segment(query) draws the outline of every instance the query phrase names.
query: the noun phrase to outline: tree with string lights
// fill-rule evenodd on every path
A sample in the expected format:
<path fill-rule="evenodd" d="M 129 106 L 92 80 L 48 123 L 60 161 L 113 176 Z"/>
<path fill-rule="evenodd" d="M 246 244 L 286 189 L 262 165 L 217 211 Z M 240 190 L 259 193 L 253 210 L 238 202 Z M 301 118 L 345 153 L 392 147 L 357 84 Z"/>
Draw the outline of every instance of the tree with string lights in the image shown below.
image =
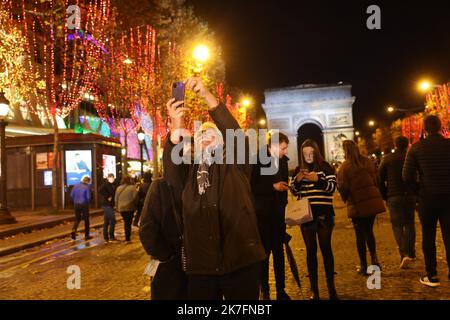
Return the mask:
<path fill-rule="evenodd" d="M 28 96 L 25 100 L 32 113 L 38 114 L 40 118 L 48 120 L 54 128 L 53 164 L 52 162 L 53 181 L 59 181 L 60 169 L 58 164 L 59 146 L 59 136 L 58 119 L 65 119 L 73 109 L 78 108 L 84 96 L 89 95 L 94 90 L 97 80 L 97 72 L 102 60 L 108 53 L 105 47 L 109 34 L 114 27 L 114 15 L 111 9 L 109 0 L 73 1 L 81 10 L 81 28 L 72 30 L 68 28 L 66 11 L 68 3 L 64 0 L 23 0 L 19 1 L 5 0 L 5 7 L 16 22 L 26 40 L 24 64 L 31 74 L 31 87 L 37 88 L 36 92 Z M 52 186 L 52 206 L 55 210 L 59 207 L 58 198 L 58 187 L 56 183 Z"/>

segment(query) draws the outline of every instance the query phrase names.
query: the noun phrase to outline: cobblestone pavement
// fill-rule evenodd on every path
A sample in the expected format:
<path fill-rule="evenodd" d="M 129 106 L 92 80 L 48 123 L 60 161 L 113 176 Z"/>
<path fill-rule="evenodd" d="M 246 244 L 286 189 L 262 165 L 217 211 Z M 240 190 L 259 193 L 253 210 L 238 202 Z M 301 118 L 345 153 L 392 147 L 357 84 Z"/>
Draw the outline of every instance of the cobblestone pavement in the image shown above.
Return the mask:
<path fill-rule="evenodd" d="M 95 238 L 87 243 L 79 237 L 79 240 L 62 239 L 31 249 L 0 258 L 0 299 L 149 299 L 148 279 L 143 274 L 148 258 L 138 239 L 137 230 L 133 231 L 132 244 L 127 244 L 122 241 L 107 244 L 103 242 L 100 229 L 92 233 Z M 377 244 L 378 255 L 382 266 L 381 279 L 381 289 L 367 289 L 366 277 L 360 276 L 355 272 L 358 261 L 354 233 L 351 223 L 346 216 L 346 211 L 341 201 L 336 198 L 336 224 L 333 236 L 333 246 L 336 268 L 336 288 L 341 299 L 366 299 L 370 300 L 387 299 L 450 299 L 450 282 L 447 278 L 447 268 L 441 235 L 439 229 L 437 239 L 438 269 L 442 287 L 430 288 L 421 285 L 418 280 L 423 273 L 423 257 L 420 246 L 421 240 L 420 226 L 417 218 L 417 252 L 418 258 L 414 266 L 407 270 L 400 270 L 398 266 L 400 262 L 388 216 L 384 214 L 378 216 L 374 227 Z M 302 288 L 298 289 L 286 262 L 286 290 L 293 299 L 305 299 L 308 294 L 309 283 L 307 278 L 305 246 L 298 227 L 287 229 L 293 237 L 290 243 L 300 271 Z M 81 289 L 67 289 L 67 280 L 69 276 L 66 269 L 72 265 L 80 266 L 81 273 Z M 319 280 L 321 297 L 327 299 L 327 293 L 321 256 L 319 252 Z M 123 239 L 123 224 L 119 223 L 115 229 L 119 239 Z M 270 283 L 272 288 L 276 287 L 271 269 Z M 274 291 L 271 298 L 275 298 Z"/>

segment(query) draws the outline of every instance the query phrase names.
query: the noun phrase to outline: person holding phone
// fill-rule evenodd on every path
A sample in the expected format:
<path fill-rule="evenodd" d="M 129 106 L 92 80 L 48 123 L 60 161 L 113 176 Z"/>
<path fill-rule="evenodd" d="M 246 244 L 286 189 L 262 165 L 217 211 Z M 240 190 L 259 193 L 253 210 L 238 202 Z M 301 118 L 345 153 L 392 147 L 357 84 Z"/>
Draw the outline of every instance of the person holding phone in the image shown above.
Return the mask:
<path fill-rule="evenodd" d="M 334 168 L 328 163 L 324 159 L 316 142 L 310 139 L 306 139 L 301 147 L 301 158 L 300 165 L 296 168 L 293 179 L 294 181 L 292 190 L 294 195 L 308 198 L 311 208 L 313 216 L 313 221 L 302 224 L 301 229 L 307 252 L 307 264 L 311 287 L 312 294 L 310 298 L 315 300 L 319 299 L 318 276 L 317 243 L 317 238 L 322 253 L 326 275 L 327 286 L 330 300 L 338 299 L 334 282 L 334 258 L 332 250 L 331 241 L 334 224 L 333 193 L 335 192 L 337 184 Z"/>
<path fill-rule="evenodd" d="M 182 206 L 184 250 L 186 261 L 186 272 L 188 276 L 188 298 L 199 300 L 257 300 L 259 296 L 260 266 L 265 257 L 265 252 L 260 240 L 249 180 L 250 169 L 248 164 L 237 163 L 236 159 L 227 159 L 227 152 L 222 152 L 228 145 L 223 142 L 227 129 L 240 130 L 240 126 L 228 110 L 203 84 L 200 78 L 191 77 L 184 84 L 186 89 L 193 91 L 207 103 L 209 114 L 215 123 L 203 124 L 194 135 L 193 143 L 199 148 L 199 154 L 194 153 L 195 161 L 177 161 L 184 153 L 185 146 L 190 144 L 190 138 L 183 137 L 185 116 L 188 110 L 183 101 L 177 101 L 173 98 L 166 103 L 171 122 L 171 130 L 164 148 L 163 158 L 165 179 L 174 191 L 175 201 L 180 201 Z M 234 143 L 235 148 L 243 147 L 248 156 L 248 142 L 245 138 L 246 143 L 241 146 Z M 218 154 L 222 161 L 216 161 Z"/>
<path fill-rule="evenodd" d="M 265 151 L 268 158 L 270 157 L 272 161 L 264 165 L 258 155 L 256 163 L 253 167 L 251 184 L 254 197 L 256 210 L 261 238 L 266 251 L 267 259 L 263 262 L 261 280 L 261 287 L 262 295 L 264 300 L 270 300 L 269 273 L 269 259 L 271 252 L 273 256 L 274 271 L 276 280 L 277 300 L 291 300 L 285 290 L 285 274 L 284 243 L 286 231 L 285 216 L 285 208 L 287 204 L 287 196 L 289 175 L 288 168 L 288 159 L 287 155 L 289 142 L 288 136 L 280 132 L 272 135 L 269 140 Z M 262 167 L 269 167 L 272 162 L 279 165 L 276 173 L 272 175 L 264 175 L 262 172 Z"/>

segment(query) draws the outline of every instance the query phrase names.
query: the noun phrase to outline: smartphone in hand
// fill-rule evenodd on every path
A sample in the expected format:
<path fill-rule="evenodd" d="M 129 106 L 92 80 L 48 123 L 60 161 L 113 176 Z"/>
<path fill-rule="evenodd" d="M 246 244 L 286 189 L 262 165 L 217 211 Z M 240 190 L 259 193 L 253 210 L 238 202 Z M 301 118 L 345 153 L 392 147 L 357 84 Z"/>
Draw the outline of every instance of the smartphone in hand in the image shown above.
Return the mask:
<path fill-rule="evenodd" d="M 183 101 L 185 98 L 185 86 L 183 82 L 174 82 L 172 86 L 172 98 L 176 99 L 174 100 L 177 101 Z M 180 107 L 183 105 L 179 106 Z"/>

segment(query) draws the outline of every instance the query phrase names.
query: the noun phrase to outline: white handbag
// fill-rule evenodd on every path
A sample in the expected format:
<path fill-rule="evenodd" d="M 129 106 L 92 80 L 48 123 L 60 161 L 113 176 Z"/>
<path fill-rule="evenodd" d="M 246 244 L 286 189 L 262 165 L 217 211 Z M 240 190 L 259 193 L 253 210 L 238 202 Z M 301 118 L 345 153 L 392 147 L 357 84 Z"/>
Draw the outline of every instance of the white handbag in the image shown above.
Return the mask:
<path fill-rule="evenodd" d="M 290 201 L 286 207 L 285 216 L 285 223 L 289 226 L 301 225 L 308 222 L 313 221 L 313 217 L 311 208 L 308 199 L 304 197 L 299 199 L 295 201 Z"/>

